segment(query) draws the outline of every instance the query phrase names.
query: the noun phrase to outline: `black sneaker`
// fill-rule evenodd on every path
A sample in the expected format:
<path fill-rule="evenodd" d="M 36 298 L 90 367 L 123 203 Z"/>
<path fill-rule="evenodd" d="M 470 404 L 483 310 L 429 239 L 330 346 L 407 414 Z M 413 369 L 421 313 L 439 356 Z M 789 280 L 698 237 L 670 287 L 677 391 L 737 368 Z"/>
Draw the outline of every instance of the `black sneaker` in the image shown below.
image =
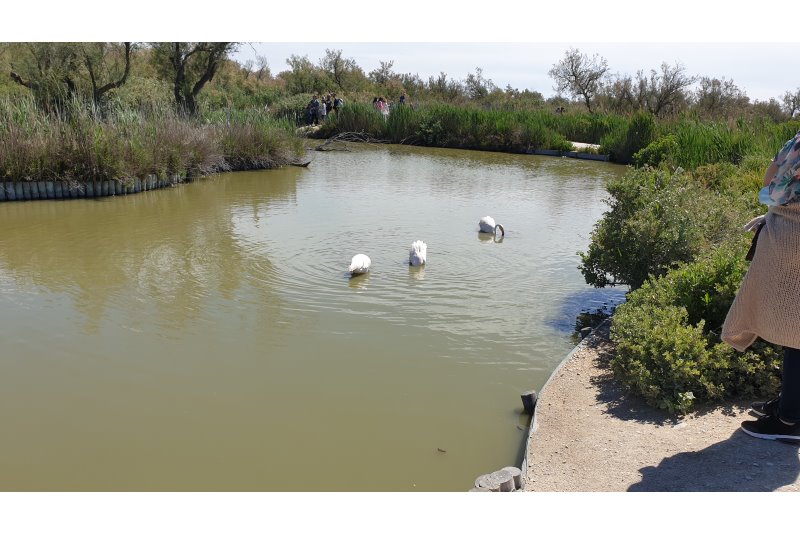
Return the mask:
<path fill-rule="evenodd" d="M 769 440 L 786 440 L 795 442 L 800 441 L 800 423 L 790 424 L 783 423 L 777 416 L 767 415 L 759 418 L 753 421 L 746 421 L 742 422 L 741 427 L 744 432 L 754 437 Z"/>
<path fill-rule="evenodd" d="M 778 412 L 779 401 L 779 397 L 777 397 L 764 402 L 755 402 L 751 404 L 751 409 L 758 417 L 768 415 L 771 416 L 776 416 Z"/>

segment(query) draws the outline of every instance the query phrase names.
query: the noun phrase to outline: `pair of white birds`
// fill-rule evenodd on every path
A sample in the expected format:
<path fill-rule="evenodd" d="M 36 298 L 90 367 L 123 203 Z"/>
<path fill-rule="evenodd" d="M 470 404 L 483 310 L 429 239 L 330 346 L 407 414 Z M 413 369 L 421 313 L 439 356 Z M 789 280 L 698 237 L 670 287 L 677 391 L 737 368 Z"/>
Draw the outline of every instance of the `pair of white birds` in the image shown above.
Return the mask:
<path fill-rule="evenodd" d="M 426 262 L 426 258 L 427 246 L 425 242 L 418 240 L 412 243 L 409 255 L 409 264 L 412 266 L 423 266 Z M 350 266 L 348 270 L 352 276 L 364 274 L 368 272 L 371 265 L 371 260 L 366 254 L 357 254 L 352 258 Z M 479 224 L 479 232 L 484 233 L 492 233 L 496 234 L 499 229 L 502 236 L 504 236 L 504 227 L 500 224 L 495 223 L 494 219 L 488 215 L 480 219 Z"/>

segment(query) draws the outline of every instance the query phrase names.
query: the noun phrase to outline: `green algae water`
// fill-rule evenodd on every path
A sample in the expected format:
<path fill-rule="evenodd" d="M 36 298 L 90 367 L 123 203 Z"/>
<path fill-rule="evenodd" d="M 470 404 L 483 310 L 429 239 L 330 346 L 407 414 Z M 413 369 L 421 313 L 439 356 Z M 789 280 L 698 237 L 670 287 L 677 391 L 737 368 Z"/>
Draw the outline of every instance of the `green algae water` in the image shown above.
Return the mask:
<path fill-rule="evenodd" d="M 588 289 L 576 267 L 593 225 L 605 210 L 605 180 L 625 170 L 608 164 L 557 158 L 400 147 L 352 146 L 350 152 L 310 152 L 310 167 L 224 174 L 174 188 L 100 199 L 1 203 L 0 219 L 0 490 L 8 491 L 466 491 L 477 476 L 519 462 L 529 419 L 521 413 L 520 391 L 540 387 L 574 344 L 571 337 L 578 312 L 621 298 L 621 291 Z M 478 220 L 487 214 L 506 227 L 503 242 L 478 234 Z M 419 238 L 428 244 L 428 264 L 418 269 L 407 264 L 410 244 Z M 346 273 L 352 255 L 369 254 L 373 270 L 353 280 Z"/>

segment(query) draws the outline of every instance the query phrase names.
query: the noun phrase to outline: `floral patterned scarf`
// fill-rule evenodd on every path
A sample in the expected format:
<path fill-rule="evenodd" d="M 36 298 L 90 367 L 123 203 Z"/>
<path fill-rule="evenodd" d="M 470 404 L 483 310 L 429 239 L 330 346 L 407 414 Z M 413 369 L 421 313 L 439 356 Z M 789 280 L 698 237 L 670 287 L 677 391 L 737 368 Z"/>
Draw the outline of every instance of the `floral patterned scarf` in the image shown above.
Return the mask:
<path fill-rule="evenodd" d="M 783 205 L 794 202 L 800 201 L 800 131 L 794 137 L 788 141 L 778 153 L 774 160 L 778 168 L 776 173 L 771 182 L 760 191 L 759 198 L 760 202 L 767 205 Z"/>

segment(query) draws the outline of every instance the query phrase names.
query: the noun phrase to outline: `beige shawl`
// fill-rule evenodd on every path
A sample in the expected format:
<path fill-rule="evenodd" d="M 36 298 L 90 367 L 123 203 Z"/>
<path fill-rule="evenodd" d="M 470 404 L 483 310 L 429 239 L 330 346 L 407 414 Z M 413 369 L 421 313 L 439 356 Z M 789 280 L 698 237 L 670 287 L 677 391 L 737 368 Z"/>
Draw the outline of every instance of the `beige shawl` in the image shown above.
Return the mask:
<path fill-rule="evenodd" d="M 722 340 L 739 351 L 744 351 L 759 337 L 768 342 L 783 346 L 800 349 L 800 203 L 795 202 L 787 205 L 770 207 L 765 219 L 765 225 L 759 236 L 753 260 L 725 320 L 722 331 Z"/>

